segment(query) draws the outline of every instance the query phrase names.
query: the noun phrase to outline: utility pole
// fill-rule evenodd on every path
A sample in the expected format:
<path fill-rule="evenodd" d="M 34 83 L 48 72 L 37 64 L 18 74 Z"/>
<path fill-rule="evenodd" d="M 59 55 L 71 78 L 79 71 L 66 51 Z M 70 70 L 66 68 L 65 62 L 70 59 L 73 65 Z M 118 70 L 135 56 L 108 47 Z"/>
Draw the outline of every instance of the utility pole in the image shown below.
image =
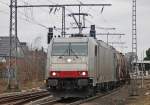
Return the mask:
<path fill-rule="evenodd" d="M 8 73 L 9 77 L 8 75 L 8 84 L 7 89 L 9 90 L 13 88 L 19 89 L 17 88 L 19 88 L 17 78 L 17 47 L 18 43 L 16 42 L 18 42 L 17 35 L 17 0 L 10 0 L 10 23 L 9 38 L 9 60 Z M 11 75 L 14 74 L 14 77 Z"/>
<path fill-rule="evenodd" d="M 61 32 L 62 37 L 65 37 L 65 33 L 67 33 L 65 31 L 66 27 L 65 22 L 66 24 L 65 19 L 65 6 L 63 6 L 62 9 L 62 34 Z"/>
<path fill-rule="evenodd" d="M 141 88 L 144 88 L 144 77 L 145 65 L 142 59 L 141 67 L 142 71 L 141 80 Z"/>
<path fill-rule="evenodd" d="M 137 59 L 138 61 L 137 54 L 137 36 L 136 21 L 136 0 L 132 0 L 132 71 L 131 71 L 133 75 L 132 76 L 131 85 L 130 94 L 131 96 L 135 96 L 138 95 L 137 79 L 137 77 L 138 73 L 137 75 L 138 70 Z"/>

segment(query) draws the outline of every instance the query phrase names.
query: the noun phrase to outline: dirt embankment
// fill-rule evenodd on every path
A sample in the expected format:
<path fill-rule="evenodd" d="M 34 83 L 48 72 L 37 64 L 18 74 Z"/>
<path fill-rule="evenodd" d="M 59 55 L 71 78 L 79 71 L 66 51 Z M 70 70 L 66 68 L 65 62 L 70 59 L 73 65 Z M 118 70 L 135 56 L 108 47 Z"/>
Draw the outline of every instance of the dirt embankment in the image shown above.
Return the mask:
<path fill-rule="evenodd" d="M 7 82 L 6 80 L 0 80 L 0 94 L 4 92 L 6 90 Z"/>
<path fill-rule="evenodd" d="M 103 98 L 99 98 L 87 103 L 81 104 L 84 105 L 150 105 L 150 79 L 148 80 L 144 80 L 144 86 L 145 87 L 141 88 L 141 80 L 138 80 L 139 87 L 138 88 L 138 95 L 136 96 L 130 96 L 129 91 L 130 93 L 130 85 L 127 85 L 120 89 L 119 91 L 114 94 L 110 95 L 107 97 Z"/>
<path fill-rule="evenodd" d="M 143 88 L 139 88 L 138 95 L 137 96 L 129 97 L 128 98 L 126 105 L 150 105 L 150 79 L 146 80 L 144 80 L 144 87 Z"/>
<path fill-rule="evenodd" d="M 31 81 L 33 82 L 28 82 L 21 85 L 19 85 L 19 90 L 17 91 L 20 91 L 32 89 L 36 89 L 44 86 L 44 85 L 43 81 Z M 7 88 L 8 84 L 7 86 L 7 80 L 0 80 L 0 94 L 7 92 L 8 92 Z M 13 91 L 14 91 L 14 90 L 13 89 Z"/>

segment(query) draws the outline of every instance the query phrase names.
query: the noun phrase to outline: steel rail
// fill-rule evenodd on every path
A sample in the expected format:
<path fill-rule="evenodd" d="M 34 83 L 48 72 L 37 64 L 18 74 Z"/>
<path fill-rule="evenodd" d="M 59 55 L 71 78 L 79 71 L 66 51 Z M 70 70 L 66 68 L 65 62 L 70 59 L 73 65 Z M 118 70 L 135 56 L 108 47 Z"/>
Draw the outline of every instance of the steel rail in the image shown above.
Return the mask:
<path fill-rule="evenodd" d="M 55 104 L 62 99 L 55 99 L 50 101 L 48 101 L 37 105 L 51 105 Z"/>
<path fill-rule="evenodd" d="M 0 99 L 0 104 L 9 103 L 20 100 L 27 99 L 41 95 L 40 96 L 44 95 L 42 96 L 49 95 L 49 92 L 45 91 L 41 91 L 39 92 L 34 92 L 26 94 L 16 95 L 12 96 L 14 95 L 2 97 Z"/>
<path fill-rule="evenodd" d="M 61 100 L 60 98 L 56 98 L 52 96 L 47 96 L 49 97 L 45 97 L 41 99 L 34 101 L 31 102 L 26 105 L 51 105 L 56 103 Z"/>
<path fill-rule="evenodd" d="M 28 92 L 21 92 L 23 93 L 19 92 L 21 93 L 7 95 L 0 96 L 0 100 L 6 98 L 16 97 L 24 95 L 27 95 L 40 93 L 43 92 L 41 93 L 46 92 L 47 92 L 45 89 L 44 91 L 40 91 Z"/>
<path fill-rule="evenodd" d="M 71 103 L 64 104 L 64 103 L 61 104 L 68 105 L 79 105 L 93 100 L 99 98 L 103 98 L 108 97 L 108 96 L 116 93 L 122 88 L 124 87 L 119 87 L 115 89 L 107 92 L 103 94 L 101 93 L 100 93 L 95 96 L 84 99 L 77 99 L 76 101 L 72 101 Z M 36 104 L 41 105 L 52 105 L 60 103 L 62 103 L 58 101 L 63 101 L 63 99 L 61 99 L 57 98 L 59 99 L 54 99 L 46 100 L 46 98 L 44 102 L 44 100 L 40 100 L 38 103 L 34 102 L 33 102 L 30 104 L 28 105 L 38 105 Z"/>
<path fill-rule="evenodd" d="M 71 103 L 65 105 L 79 105 L 90 101 L 94 100 L 98 98 L 104 98 L 108 96 L 116 93 L 122 88 L 124 87 L 120 87 L 118 88 L 117 88 L 104 94 L 98 94 L 95 96 L 91 97 L 81 100 Z"/>
<path fill-rule="evenodd" d="M 20 100 L 17 101 L 12 104 L 15 105 L 21 105 L 27 103 L 29 103 L 31 101 L 38 100 L 36 99 L 42 98 L 50 95 L 46 93 L 42 93 L 44 94 L 39 94 L 32 96 L 24 97 Z"/>

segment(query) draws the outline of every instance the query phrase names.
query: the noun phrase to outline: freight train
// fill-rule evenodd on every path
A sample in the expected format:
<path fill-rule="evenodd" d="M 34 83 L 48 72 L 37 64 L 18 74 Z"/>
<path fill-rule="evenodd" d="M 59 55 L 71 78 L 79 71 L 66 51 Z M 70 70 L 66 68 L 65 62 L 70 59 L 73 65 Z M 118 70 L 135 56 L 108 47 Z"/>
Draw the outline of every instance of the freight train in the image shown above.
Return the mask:
<path fill-rule="evenodd" d="M 106 43 L 100 40 L 97 40 L 95 36 L 96 35 L 94 26 L 91 26 L 91 30 L 89 36 L 80 35 L 80 34 L 76 35 L 72 35 L 69 37 L 64 37 L 52 38 L 52 32 L 50 36 L 50 33 L 48 39 L 49 44 L 48 48 L 47 61 L 46 80 L 46 84 L 47 90 L 51 92 L 54 96 L 59 97 L 65 98 L 68 97 L 85 97 L 94 95 L 97 92 L 113 89 L 125 83 L 129 78 L 129 73 L 127 69 L 127 62 L 125 56 L 119 52 L 114 48 Z"/>

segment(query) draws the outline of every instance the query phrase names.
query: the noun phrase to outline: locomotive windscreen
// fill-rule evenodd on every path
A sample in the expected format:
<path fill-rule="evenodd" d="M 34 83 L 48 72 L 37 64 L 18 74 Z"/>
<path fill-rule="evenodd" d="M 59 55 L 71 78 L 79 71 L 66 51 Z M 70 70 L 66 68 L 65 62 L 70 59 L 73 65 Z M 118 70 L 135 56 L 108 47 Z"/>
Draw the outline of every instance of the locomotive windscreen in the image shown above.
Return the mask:
<path fill-rule="evenodd" d="M 83 42 L 74 42 L 66 43 L 68 42 L 64 43 L 57 43 L 59 42 L 55 43 L 57 42 L 53 43 L 52 52 L 52 56 L 87 56 L 88 52 L 88 44 Z"/>

